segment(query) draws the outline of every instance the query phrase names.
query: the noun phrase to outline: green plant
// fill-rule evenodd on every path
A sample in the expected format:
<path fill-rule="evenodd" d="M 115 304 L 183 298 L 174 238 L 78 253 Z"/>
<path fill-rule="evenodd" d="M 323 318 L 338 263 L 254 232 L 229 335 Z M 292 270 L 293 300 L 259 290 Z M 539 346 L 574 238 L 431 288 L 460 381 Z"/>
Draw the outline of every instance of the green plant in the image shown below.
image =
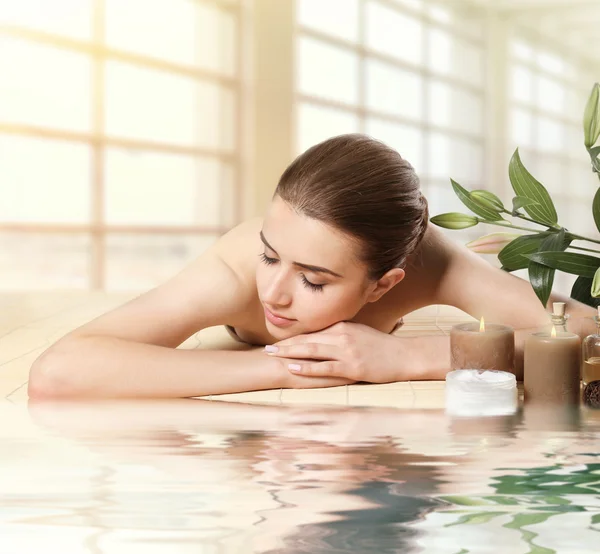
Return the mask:
<path fill-rule="evenodd" d="M 483 253 L 497 253 L 503 270 L 510 272 L 527 268 L 530 282 L 537 296 L 545 307 L 551 292 L 556 270 L 578 276 L 571 291 L 572 298 L 594 307 L 600 305 L 600 249 L 588 247 L 600 243 L 600 238 L 591 238 L 578 235 L 559 225 L 557 212 L 551 197 L 545 187 L 530 174 L 523 164 L 517 148 L 509 163 L 509 179 L 515 194 L 509 211 L 499 197 L 486 190 L 467 190 L 451 178 L 451 183 L 455 193 L 463 203 L 474 215 L 458 213 L 445 213 L 431 217 L 431 222 L 441 227 L 451 229 L 463 229 L 484 223 L 526 232 L 526 234 L 496 233 L 484 236 L 468 244 L 473 251 Z M 591 169 L 600 178 L 600 146 L 595 146 L 600 136 L 600 85 L 595 82 L 585 109 L 583 121 L 584 143 L 591 160 Z M 600 188 L 598 188 L 592 202 L 592 211 L 596 226 L 600 232 Z M 536 225 L 541 227 L 516 225 L 504 216 Z M 592 244 L 581 247 L 581 241 Z"/>

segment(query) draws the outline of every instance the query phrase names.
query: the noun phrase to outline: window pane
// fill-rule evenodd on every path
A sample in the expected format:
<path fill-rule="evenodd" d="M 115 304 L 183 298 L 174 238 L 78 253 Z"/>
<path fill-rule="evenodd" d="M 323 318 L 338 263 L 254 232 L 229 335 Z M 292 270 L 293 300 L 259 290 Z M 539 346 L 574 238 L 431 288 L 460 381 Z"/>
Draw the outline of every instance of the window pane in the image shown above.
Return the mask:
<path fill-rule="evenodd" d="M 543 184 L 553 197 L 564 192 L 563 188 L 567 174 L 566 169 L 562 161 L 552 156 L 548 156 L 540 155 L 538 163 L 535 172 L 531 171 L 534 177 Z"/>
<path fill-rule="evenodd" d="M 562 149 L 564 144 L 564 140 L 565 126 L 557 121 L 544 117 L 537 117 L 536 134 L 536 141 L 537 145 L 541 150 L 550 151 L 558 151 Z"/>
<path fill-rule="evenodd" d="M 180 271 L 216 241 L 217 236 L 190 235 L 175 236 L 168 235 L 109 234 L 106 241 L 106 290 L 111 291 L 144 291 L 163 283 Z"/>
<path fill-rule="evenodd" d="M 0 121 L 62 128 L 81 131 L 89 131 L 91 123 L 91 60 L 82 54 L 73 53 L 46 45 L 41 45 L 6 36 L 0 36 Z"/>
<path fill-rule="evenodd" d="M 532 115 L 529 111 L 518 108 L 513 108 L 511 111 L 511 120 L 510 133 L 511 141 L 514 147 L 531 147 L 533 144 L 533 120 Z"/>
<path fill-rule="evenodd" d="M 82 39 L 90 39 L 92 34 L 92 0 L 8 0 L 0 2 L 0 24 L 14 25 Z"/>
<path fill-rule="evenodd" d="M 431 28 L 428 34 L 429 47 L 428 52 L 428 65 L 431 70 L 442 75 L 450 76 L 477 86 L 481 86 L 484 80 L 483 57 L 480 47 L 464 41 L 442 30 Z"/>
<path fill-rule="evenodd" d="M 564 73 L 566 65 L 565 60 L 561 57 L 549 52 L 539 52 L 538 54 L 537 61 L 540 68 L 546 71 L 556 74 L 560 75 Z"/>
<path fill-rule="evenodd" d="M 195 53 L 197 45 L 195 39 L 198 14 L 195 9 L 195 3 L 191 0 L 127 0 L 105 0 L 106 42 L 111 47 L 141 53 L 190 65 L 196 62 Z"/>
<path fill-rule="evenodd" d="M 513 39 L 511 42 L 511 52 L 514 57 L 526 61 L 532 61 L 534 56 L 534 51 L 530 44 L 519 39 Z"/>
<path fill-rule="evenodd" d="M 440 126 L 448 127 L 470 133 L 479 134 L 483 133 L 483 111 L 482 98 L 457 87 L 438 82 L 432 81 L 430 87 L 428 116 L 431 123 Z"/>
<path fill-rule="evenodd" d="M 349 133 L 358 132 L 359 128 L 359 119 L 357 114 L 350 112 L 317 106 L 305 103 L 301 103 L 298 107 L 297 115 L 298 119 L 297 123 L 298 133 L 297 150 L 299 153 L 304 151 L 308 148 L 330 137 L 342 134 Z"/>
<path fill-rule="evenodd" d="M 431 133 L 428 142 L 428 150 L 430 163 L 428 169 L 428 174 L 432 177 L 446 181 L 451 178 L 468 187 L 475 186 L 480 187 L 483 179 L 483 150 L 482 146 L 471 141 L 467 141 L 451 136 L 439 133 Z"/>
<path fill-rule="evenodd" d="M 531 103 L 533 100 L 533 76 L 531 70 L 522 66 L 516 65 L 511 68 L 511 95 L 514 100 L 527 103 Z"/>
<path fill-rule="evenodd" d="M 550 78 L 539 75 L 538 80 L 536 93 L 537 97 L 537 101 L 536 103 L 539 109 L 558 114 L 564 114 L 566 109 L 566 89 L 564 85 Z"/>
<path fill-rule="evenodd" d="M 422 78 L 418 75 L 409 71 L 405 71 L 380 61 L 367 59 L 366 64 L 366 103 L 368 108 L 409 118 L 422 119 L 422 107 L 423 87 Z"/>
<path fill-rule="evenodd" d="M 89 285 L 89 265 L 90 237 L 83 234 L 42 234 L 7 232 L 0 232 L 0 289 L 5 290 L 73 289 L 86 289 Z"/>
<path fill-rule="evenodd" d="M 371 118 L 366 121 L 366 132 L 375 138 L 382 141 L 398 151 L 402 157 L 408 160 L 418 173 L 422 170 L 422 150 L 423 132 L 419 128 L 406 125 L 400 125 L 386 122 L 379 119 Z"/>
<path fill-rule="evenodd" d="M 196 82 L 192 79 L 118 62 L 108 62 L 106 80 L 107 134 L 124 137 L 176 143 L 184 145 L 216 148 L 231 145 L 232 130 L 222 129 L 220 114 L 222 109 L 225 115 L 233 111 L 233 94 L 225 94 L 219 85 L 207 82 Z M 230 118 L 229 125 L 234 121 Z"/>
<path fill-rule="evenodd" d="M 358 57 L 356 53 L 326 44 L 320 41 L 304 37 L 299 40 L 298 48 L 299 64 L 299 89 L 301 93 L 312 95 L 339 101 L 350 104 L 356 104 L 358 100 Z"/>
<path fill-rule="evenodd" d="M 308 27 L 331 35 L 336 36 L 355 42 L 358 40 L 358 0 L 299 0 L 297 4 L 298 16 L 299 23 Z"/>
<path fill-rule="evenodd" d="M 444 213 L 451 212 L 465 213 L 465 208 L 461 201 L 457 197 L 449 183 L 447 186 L 431 185 L 425 187 L 425 193 L 429 206 L 430 217 Z"/>
<path fill-rule="evenodd" d="M 199 11 L 195 50 L 196 64 L 201 67 L 220 72 L 229 76 L 234 76 L 236 71 L 236 59 L 237 33 L 235 16 L 222 10 L 217 7 L 191 0 Z"/>
<path fill-rule="evenodd" d="M 566 92 L 566 109 L 564 115 L 575 122 L 580 126 L 587 101 L 592 88 L 591 83 L 590 86 L 583 89 L 573 87 L 569 87 Z M 581 136 L 583 142 L 583 133 Z"/>
<path fill-rule="evenodd" d="M 367 6 L 366 21 L 366 45 L 375 50 L 402 60 L 419 65 L 422 61 L 422 23 L 415 18 L 405 15 L 376 2 L 369 2 Z"/>
<path fill-rule="evenodd" d="M 221 218 L 221 195 L 229 189 L 233 183 L 222 181 L 221 165 L 218 160 L 168 154 L 110 149 L 106 157 L 106 221 L 113 224 L 166 225 L 220 225 L 224 223 Z"/>
<path fill-rule="evenodd" d="M 84 223 L 89 221 L 90 205 L 90 181 L 91 169 L 89 146 L 81 144 L 15 136 L 0 135 L 0 220 L 12 222 L 51 222 Z"/>
<path fill-rule="evenodd" d="M 598 231 L 595 225 L 591 208 L 590 195 L 587 200 L 578 200 L 570 198 L 564 198 L 558 199 L 558 203 L 559 219 L 560 223 L 575 233 L 594 237 L 598 237 Z"/>
<path fill-rule="evenodd" d="M 562 192 L 571 194 L 575 197 L 586 200 L 589 208 L 591 205 L 591 200 L 598 186 L 598 178 L 591 170 L 589 164 L 571 163 L 568 168 L 567 179 L 562 188 Z M 578 232 L 574 228 L 574 232 Z"/>

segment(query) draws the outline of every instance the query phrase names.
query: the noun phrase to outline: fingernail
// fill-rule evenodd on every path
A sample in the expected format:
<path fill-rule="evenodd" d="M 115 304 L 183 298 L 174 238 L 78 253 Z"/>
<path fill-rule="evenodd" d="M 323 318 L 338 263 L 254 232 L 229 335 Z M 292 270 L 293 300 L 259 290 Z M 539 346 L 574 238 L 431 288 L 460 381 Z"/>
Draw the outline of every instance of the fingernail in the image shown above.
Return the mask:
<path fill-rule="evenodd" d="M 298 364 L 288 364 L 288 368 L 292 371 L 299 372 L 301 371 L 301 366 Z"/>
<path fill-rule="evenodd" d="M 274 353 L 278 352 L 279 348 L 276 346 L 272 345 L 268 345 L 266 346 L 265 347 L 265 352 L 270 353 Z"/>

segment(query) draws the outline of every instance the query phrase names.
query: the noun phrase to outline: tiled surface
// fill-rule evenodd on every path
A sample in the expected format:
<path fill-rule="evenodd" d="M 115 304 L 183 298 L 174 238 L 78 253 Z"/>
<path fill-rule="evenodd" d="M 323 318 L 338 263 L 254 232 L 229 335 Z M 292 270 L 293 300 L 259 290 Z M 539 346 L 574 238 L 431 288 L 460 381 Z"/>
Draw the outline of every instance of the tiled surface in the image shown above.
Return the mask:
<path fill-rule="evenodd" d="M 69 331 L 131 299 L 135 295 L 72 291 L 66 292 L 52 292 L 0 294 L 0 397 L 16 403 L 27 401 L 27 383 L 29 368 L 38 355 Z M 383 406 L 407 408 L 438 408 L 443 406 L 444 382 L 403 382 L 378 385 L 362 384 L 321 389 L 287 390 L 273 390 L 212 396 L 210 400 L 231 401 L 248 403 L 323 404 L 338 405 Z M 414 336 L 447 334 L 454 323 L 472 319 L 458 309 L 448 306 L 430 306 L 407 315 L 404 326 L 396 332 L 397 336 Z M 180 348 L 200 348 L 243 349 L 247 347 L 233 341 L 223 327 L 214 327 L 199 332 L 188 339 Z"/>

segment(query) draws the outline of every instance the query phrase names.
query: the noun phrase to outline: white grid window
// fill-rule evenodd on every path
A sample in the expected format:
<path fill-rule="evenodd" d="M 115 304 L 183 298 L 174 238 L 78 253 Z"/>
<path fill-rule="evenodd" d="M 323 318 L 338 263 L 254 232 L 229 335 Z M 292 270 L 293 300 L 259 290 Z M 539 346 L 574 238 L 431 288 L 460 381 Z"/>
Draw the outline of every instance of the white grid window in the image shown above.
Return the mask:
<path fill-rule="evenodd" d="M 470 188 L 482 188 L 484 156 L 483 144 L 484 67 L 483 17 L 472 10 L 467 12 L 447 7 L 442 3 L 425 0 L 396 1 L 382 0 L 353 0 L 345 3 L 344 17 L 338 17 L 340 0 L 298 0 L 296 45 L 297 59 L 296 152 L 300 153 L 310 146 L 329 137 L 348 132 L 364 132 L 386 142 L 412 163 L 419 174 L 433 214 L 456 209 L 464 210 L 450 187 L 450 176 Z"/>
<path fill-rule="evenodd" d="M 240 30 L 242 9 L 241 2 L 220 0 L 23 0 L 0 3 L 0 156 L 0 253 L 0 289 L 33 288 L 95 288 L 140 290 L 159 284 L 204 250 L 216 237 L 240 220 L 240 172 Z"/>

